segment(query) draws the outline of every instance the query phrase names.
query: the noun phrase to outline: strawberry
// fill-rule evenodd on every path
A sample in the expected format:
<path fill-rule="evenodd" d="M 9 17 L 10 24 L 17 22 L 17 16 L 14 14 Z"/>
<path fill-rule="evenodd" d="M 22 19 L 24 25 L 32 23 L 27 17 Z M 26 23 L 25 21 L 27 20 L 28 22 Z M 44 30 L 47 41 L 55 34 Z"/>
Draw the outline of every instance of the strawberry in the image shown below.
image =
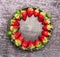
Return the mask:
<path fill-rule="evenodd" d="M 50 25 L 44 25 L 42 29 L 46 31 L 49 31 L 53 29 L 53 26 L 49 24 Z"/>
<path fill-rule="evenodd" d="M 27 16 L 27 12 L 25 10 L 21 10 L 22 18 L 24 21 L 26 20 Z"/>
<path fill-rule="evenodd" d="M 41 23 L 44 25 L 46 25 L 50 24 L 50 20 L 48 19 L 49 20 L 45 20 Z"/>
<path fill-rule="evenodd" d="M 42 42 L 41 44 L 40 40 L 36 39 L 34 43 L 37 50 L 41 48 L 42 46 Z"/>
<path fill-rule="evenodd" d="M 29 46 L 30 51 L 33 51 L 35 47 L 33 42 L 32 41 L 31 39 L 29 42 L 28 48 Z"/>
<path fill-rule="evenodd" d="M 34 11 L 34 15 L 35 17 L 39 15 L 39 8 L 36 8 Z"/>
<path fill-rule="evenodd" d="M 17 21 L 20 21 L 22 17 L 21 12 L 20 14 L 16 13 L 15 12 L 14 16 Z"/>
<path fill-rule="evenodd" d="M 42 35 L 43 36 L 40 36 L 38 37 L 43 44 L 49 43 L 48 42 L 48 38 Z"/>
<path fill-rule="evenodd" d="M 20 36 L 19 39 L 21 41 L 25 40 L 24 39 L 24 36 Z"/>
<path fill-rule="evenodd" d="M 47 31 L 42 31 L 42 35 L 47 36 L 51 36 L 51 33 Z"/>
<path fill-rule="evenodd" d="M 27 14 L 30 18 L 32 16 L 34 11 L 33 8 L 32 9 L 31 7 L 27 9 Z"/>
<path fill-rule="evenodd" d="M 46 37 L 42 35 L 43 36 L 38 36 L 39 39 L 42 43 L 44 39 Z"/>
<path fill-rule="evenodd" d="M 10 29 L 11 31 L 15 29 L 19 29 L 19 26 L 10 26 Z"/>
<path fill-rule="evenodd" d="M 12 40 L 13 39 L 15 39 L 19 38 L 20 34 L 21 36 L 21 32 L 15 32 L 15 33 L 11 35 Z"/>
<path fill-rule="evenodd" d="M 23 36 L 19 36 L 16 40 L 15 38 L 15 44 L 16 46 L 20 46 L 22 43 L 24 39 L 24 37 Z"/>
<path fill-rule="evenodd" d="M 28 46 L 28 41 L 26 40 L 24 40 L 22 44 L 22 48 L 23 50 L 27 50 Z"/>
<path fill-rule="evenodd" d="M 16 26 L 20 25 L 18 24 L 20 23 L 16 20 L 11 20 L 10 23 L 11 21 L 11 25 Z"/>
<path fill-rule="evenodd" d="M 10 26 L 10 31 L 13 33 L 17 32 L 19 28 L 19 26 Z"/>
<path fill-rule="evenodd" d="M 38 17 L 38 21 L 41 22 L 44 20 L 44 16 L 43 15 L 39 13 Z"/>

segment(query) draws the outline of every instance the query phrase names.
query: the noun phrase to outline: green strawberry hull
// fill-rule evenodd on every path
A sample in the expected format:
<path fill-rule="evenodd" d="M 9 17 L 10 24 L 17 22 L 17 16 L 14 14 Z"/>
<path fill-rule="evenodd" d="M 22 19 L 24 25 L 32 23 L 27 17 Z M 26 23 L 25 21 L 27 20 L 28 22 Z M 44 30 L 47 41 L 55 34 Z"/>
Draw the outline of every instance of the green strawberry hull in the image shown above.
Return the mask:
<path fill-rule="evenodd" d="M 15 41 L 14 43 L 17 47 L 21 45 L 21 42 L 20 42 L 16 40 Z"/>

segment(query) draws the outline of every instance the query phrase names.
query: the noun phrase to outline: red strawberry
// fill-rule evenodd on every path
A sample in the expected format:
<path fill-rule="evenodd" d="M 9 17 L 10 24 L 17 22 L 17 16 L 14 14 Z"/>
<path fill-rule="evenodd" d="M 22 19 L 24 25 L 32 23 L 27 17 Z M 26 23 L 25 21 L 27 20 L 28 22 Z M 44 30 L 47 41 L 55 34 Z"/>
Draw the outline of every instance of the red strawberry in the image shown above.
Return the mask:
<path fill-rule="evenodd" d="M 40 40 L 36 39 L 34 43 L 36 45 L 40 43 Z"/>
<path fill-rule="evenodd" d="M 44 16 L 43 15 L 39 13 L 38 17 L 38 21 L 41 22 L 44 20 Z"/>
<path fill-rule="evenodd" d="M 47 31 L 42 31 L 42 35 L 47 36 L 51 36 L 51 33 Z"/>
<path fill-rule="evenodd" d="M 11 20 L 11 25 L 16 26 L 20 25 L 18 24 L 20 23 L 16 20 Z"/>
<path fill-rule="evenodd" d="M 35 17 L 39 15 L 39 8 L 36 8 L 34 11 L 34 15 Z"/>
<path fill-rule="evenodd" d="M 32 40 L 29 41 L 29 46 L 28 46 L 31 52 L 35 47 L 33 42 L 32 41 Z"/>
<path fill-rule="evenodd" d="M 22 36 L 18 37 L 20 38 L 15 39 L 15 44 L 16 46 L 20 46 L 22 43 L 24 39 L 24 37 Z"/>
<path fill-rule="evenodd" d="M 24 39 L 24 36 L 20 36 L 19 39 L 21 41 L 25 40 Z"/>
<path fill-rule="evenodd" d="M 21 32 L 15 32 L 15 33 L 11 35 L 12 39 L 17 39 L 21 34 Z"/>
<path fill-rule="evenodd" d="M 19 26 L 10 26 L 10 29 L 11 31 L 15 29 L 19 29 Z"/>
<path fill-rule="evenodd" d="M 42 41 L 40 42 L 44 42 L 43 41 L 45 37 L 45 36 L 42 35 L 42 36 L 37 37 Z"/>
<path fill-rule="evenodd" d="M 34 11 L 33 8 L 32 9 L 31 7 L 27 9 L 27 14 L 30 18 L 32 16 Z"/>
<path fill-rule="evenodd" d="M 24 40 L 22 44 L 22 48 L 23 50 L 27 50 L 28 46 L 28 41 L 26 40 Z"/>
<path fill-rule="evenodd" d="M 27 16 L 27 12 L 25 10 L 21 10 L 22 18 L 24 21 L 26 20 Z"/>
<path fill-rule="evenodd" d="M 42 43 L 43 41 L 43 44 L 46 44 L 48 42 L 48 38 L 42 35 L 42 36 L 37 37 L 39 38 Z"/>
<path fill-rule="evenodd" d="M 54 28 L 53 27 L 52 25 L 44 25 L 42 29 L 46 31 L 50 30 L 49 31 Z"/>
<path fill-rule="evenodd" d="M 46 25 L 50 24 L 50 20 L 48 19 L 49 20 L 45 20 L 41 23 L 45 25 Z"/>
<path fill-rule="evenodd" d="M 40 40 L 36 39 L 34 43 L 37 50 L 41 48 L 42 46 L 42 42 L 41 44 Z"/>

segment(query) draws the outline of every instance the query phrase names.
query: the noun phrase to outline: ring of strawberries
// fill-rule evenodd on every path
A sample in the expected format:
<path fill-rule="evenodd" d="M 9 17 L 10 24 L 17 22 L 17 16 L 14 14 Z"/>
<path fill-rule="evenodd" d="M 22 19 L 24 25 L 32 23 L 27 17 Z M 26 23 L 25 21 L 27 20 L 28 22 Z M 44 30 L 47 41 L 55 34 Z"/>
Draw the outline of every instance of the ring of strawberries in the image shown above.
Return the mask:
<path fill-rule="evenodd" d="M 17 10 L 16 11 L 13 16 L 13 17 L 10 21 L 10 22 L 7 34 L 10 38 L 13 43 L 18 47 L 19 47 L 23 50 L 30 50 L 28 51 L 38 50 L 44 47 L 49 41 L 49 36 L 51 36 L 51 34 L 53 27 L 51 23 L 51 19 L 50 21 L 51 17 L 51 15 L 46 13 L 46 12 L 43 11 L 38 8 L 34 8 L 30 7 L 28 8 Z M 40 34 L 34 42 L 31 40 L 28 41 L 23 38 L 25 37 L 21 35 L 21 31 L 20 33 L 19 30 L 20 26 L 19 21 L 23 20 L 26 21 L 28 15 L 28 17 L 31 17 L 32 16 L 33 14 L 36 18 L 37 17 L 38 22 L 40 22 L 45 26 L 42 27 L 43 31 L 41 32 L 41 36 Z"/>

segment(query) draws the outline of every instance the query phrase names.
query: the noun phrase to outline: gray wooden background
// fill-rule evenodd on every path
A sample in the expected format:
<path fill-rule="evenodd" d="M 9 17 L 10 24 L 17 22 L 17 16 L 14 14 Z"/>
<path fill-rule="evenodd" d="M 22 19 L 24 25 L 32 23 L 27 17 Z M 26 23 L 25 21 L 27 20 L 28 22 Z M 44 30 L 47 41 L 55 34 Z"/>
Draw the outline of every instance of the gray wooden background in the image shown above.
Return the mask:
<path fill-rule="evenodd" d="M 56 56 L 60 57 L 60 0 L 0 0 L 0 57 L 58 57 Z M 50 40 L 46 47 L 41 50 L 32 52 L 26 52 L 22 51 L 15 47 L 14 46 L 11 42 L 10 43 L 9 37 L 6 36 L 6 34 L 8 22 L 12 16 L 13 14 L 16 10 L 17 9 L 23 8 L 30 7 L 30 6 L 37 7 L 41 8 L 42 10 L 47 12 L 51 14 L 52 14 L 52 16 L 51 21 L 54 27 L 51 39 Z M 24 22 L 20 24 L 23 26 L 20 28 L 24 28 L 20 30 L 27 33 L 28 31 L 29 35 L 26 34 L 26 36 L 24 33 L 25 37 L 27 36 L 30 37 L 31 35 L 34 39 L 34 35 L 35 36 L 40 33 L 38 32 L 42 30 L 39 30 L 39 25 L 42 25 L 37 22 L 38 21 L 33 20 L 31 21 L 30 19 L 30 23 L 28 19 L 27 24 L 26 22 L 24 26 L 23 24 Z M 36 26 L 35 26 L 34 25 L 33 21 L 34 21 Z M 36 29 L 36 31 L 34 30 L 34 26 Z M 33 17 L 31 19 L 35 19 Z M 27 27 L 28 30 L 26 30 Z M 30 24 L 32 25 L 29 25 Z M 33 27 L 30 27 L 31 26 Z M 31 29 L 28 29 L 29 28 Z M 32 35 L 31 34 L 32 32 Z"/>

